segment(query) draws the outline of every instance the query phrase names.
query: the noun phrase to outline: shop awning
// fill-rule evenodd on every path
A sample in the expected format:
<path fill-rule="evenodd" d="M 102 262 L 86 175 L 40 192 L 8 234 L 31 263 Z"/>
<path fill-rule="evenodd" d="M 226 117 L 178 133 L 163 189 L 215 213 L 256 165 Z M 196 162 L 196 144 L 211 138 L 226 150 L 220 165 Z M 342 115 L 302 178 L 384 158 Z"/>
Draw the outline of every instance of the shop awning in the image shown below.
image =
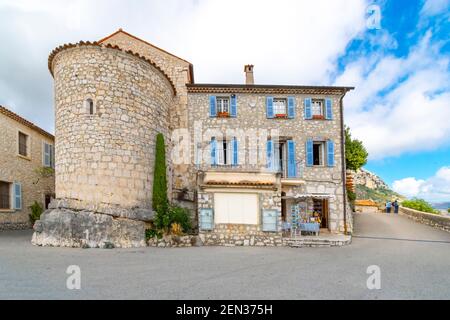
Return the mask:
<path fill-rule="evenodd" d="M 316 194 L 310 193 L 312 194 L 297 194 L 294 196 L 283 196 L 282 199 L 299 199 L 297 200 L 306 199 L 334 199 L 335 197 L 335 195 L 329 194 Z"/>

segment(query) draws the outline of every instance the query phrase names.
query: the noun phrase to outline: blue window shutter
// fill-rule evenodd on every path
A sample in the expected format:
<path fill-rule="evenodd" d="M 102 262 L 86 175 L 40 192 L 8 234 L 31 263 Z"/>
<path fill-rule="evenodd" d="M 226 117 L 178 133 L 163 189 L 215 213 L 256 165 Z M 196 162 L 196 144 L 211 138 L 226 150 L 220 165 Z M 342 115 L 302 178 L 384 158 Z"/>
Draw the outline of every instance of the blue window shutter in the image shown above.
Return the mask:
<path fill-rule="evenodd" d="M 21 184 L 19 183 L 14 183 L 14 209 L 19 210 L 23 209 L 22 208 L 22 193 Z"/>
<path fill-rule="evenodd" d="M 277 230 L 277 224 L 278 212 L 275 210 L 263 210 L 262 215 L 262 230 L 265 232 L 276 232 Z"/>
<path fill-rule="evenodd" d="M 51 166 L 51 162 L 50 148 L 51 146 L 45 142 L 43 142 L 43 166 L 45 167 L 49 167 Z"/>
<path fill-rule="evenodd" d="M 231 96 L 231 100 L 230 105 L 231 103 L 231 109 L 230 116 L 233 117 L 237 117 L 237 98 L 235 94 L 234 94 L 232 95 Z"/>
<path fill-rule="evenodd" d="M 272 140 L 268 140 L 267 143 L 267 167 L 269 170 L 273 170 L 274 168 L 274 144 Z"/>
<path fill-rule="evenodd" d="M 288 118 L 294 118 L 295 116 L 295 98 L 293 97 L 288 97 Z"/>
<path fill-rule="evenodd" d="M 216 96 L 210 96 L 210 117 L 216 117 L 217 115 L 216 100 Z"/>
<path fill-rule="evenodd" d="M 332 120 L 333 116 L 332 111 L 332 101 L 331 99 L 327 99 L 325 100 L 326 112 L 326 119 L 331 120 Z"/>
<path fill-rule="evenodd" d="M 212 138 L 211 143 L 211 165 L 217 165 L 217 142 L 215 138 Z"/>
<path fill-rule="evenodd" d="M 306 143 L 306 165 L 310 167 L 313 166 L 313 142 L 310 138 Z"/>
<path fill-rule="evenodd" d="M 333 167 L 335 164 L 334 147 L 334 142 L 330 140 L 328 141 L 327 142 L 327 164 L 329 167 Z"/>
<path fill-rule="evenodd" d="M 235 137 L 232 141 L 232 165 L 238 165 L 238 141 Z"/>
<path fill-rule="evenodd" d="M 200 230 L 212 230 L 214 226 L 213 214 L 213 210 L 211 209 L 200 209 L 199 216 L 199 226 Z"/>
<path fill-rule="evenodd" d="M 292 140 L 288 140 L 287 143 L 288 153 L 288 162 L 287 166 L 288 174 L 288 178 L 293 178 L 297 177 L 296 158 L 295 146 L 295 142 Z"/>
<path fill-rule="evenodd" d="M 267 118 L 274 118 L 273 100 L 273 97 L 267 97 L 266 100 L 266 110 Z"/>
<path fill-rule="evenodd" d="M 304 114 L 305 119 L 312 119 L 312 112 L 311 108 L 312 100 L 311 98 L 305 98 L 304 102 L 305 108 L 305 116 Z"/>

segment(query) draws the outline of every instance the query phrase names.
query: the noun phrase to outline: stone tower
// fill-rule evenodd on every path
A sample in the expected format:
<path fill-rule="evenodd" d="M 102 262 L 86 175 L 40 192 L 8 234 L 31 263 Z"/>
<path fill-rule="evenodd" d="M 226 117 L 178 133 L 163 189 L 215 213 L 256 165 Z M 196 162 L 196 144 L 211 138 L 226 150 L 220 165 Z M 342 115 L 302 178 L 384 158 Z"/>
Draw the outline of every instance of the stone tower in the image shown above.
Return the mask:
<path fill-rule="evenodd" d="M 56 154 L 56 199 L 36 224 L 32 243 L 39 245 L 102 247 L 112 245 L 119 247 L 145 246 L 145 222 L 152 218 L 151 201 L 156 133 L 162 133 L 169 142 L 170 120 L 169 113 L 176 97 L 176 89 L 171 79 L 153 61 L 130 50 L 126 51 L 115 45 L 99 43 L 81 42 L 62 46 L 54 50 L 49 58 L 49 69 L 54 78 Z"/>

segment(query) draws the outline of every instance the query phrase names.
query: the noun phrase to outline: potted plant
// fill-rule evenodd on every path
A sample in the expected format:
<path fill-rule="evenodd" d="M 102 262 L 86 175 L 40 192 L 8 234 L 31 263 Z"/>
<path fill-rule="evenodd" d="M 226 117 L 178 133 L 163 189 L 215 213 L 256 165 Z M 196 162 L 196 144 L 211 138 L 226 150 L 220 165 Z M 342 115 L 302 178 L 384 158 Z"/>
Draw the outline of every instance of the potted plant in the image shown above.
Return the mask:
<path fill-rule="evenodd" d="M 222 118 L 226 118 L 229 117 L 229 112 L 218 112 L 218 117 Z"/>
<path fill-rule="evenodd" d="M 275 117 L 278 118 L 286 118 L 286 114 L 276 114 Z"/>
<path fill-rule="evenodd" d="M 313 115 L 313 119 L 316 120 L 323 120 L 324 118 L 324 116 L 322 115 Z"/>

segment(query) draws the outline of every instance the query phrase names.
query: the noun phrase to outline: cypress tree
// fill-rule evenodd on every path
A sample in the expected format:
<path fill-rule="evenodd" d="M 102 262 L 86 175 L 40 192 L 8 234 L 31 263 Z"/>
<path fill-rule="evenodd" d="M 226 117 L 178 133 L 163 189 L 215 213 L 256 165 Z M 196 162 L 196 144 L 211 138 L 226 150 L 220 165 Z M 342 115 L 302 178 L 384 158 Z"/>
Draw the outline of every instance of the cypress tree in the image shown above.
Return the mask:
<path fill-rule="evenodd" d="M 168 201 L 167 196 L 167 185 L 166 166 L 165 147 L 163 134 L 159 133 L 156 137 L 156 144 L 155 161 L 154 170 L 153 185 L 152 206 L 154 210 L 159 210 L 157 209 L 163 206 L 167 206 Z"/>

